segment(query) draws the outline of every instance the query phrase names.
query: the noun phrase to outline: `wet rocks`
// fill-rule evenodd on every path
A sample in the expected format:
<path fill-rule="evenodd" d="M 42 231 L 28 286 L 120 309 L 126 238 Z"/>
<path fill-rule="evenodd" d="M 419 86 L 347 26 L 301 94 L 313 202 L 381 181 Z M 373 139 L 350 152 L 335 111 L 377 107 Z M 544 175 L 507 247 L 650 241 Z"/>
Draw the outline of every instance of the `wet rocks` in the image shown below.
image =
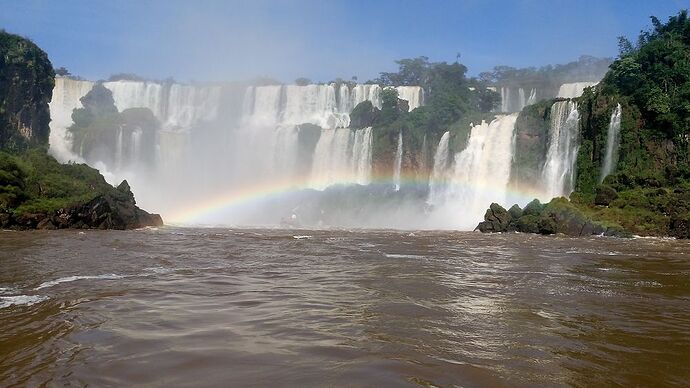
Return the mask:
<path fill-rule="evenodd" d="M 16 215 L 9 213 L 0 213 L 0 227 L 15 229 L 65 229 L 69 228 L 76 229 L 134 229 L 149 226 L 163 226 L 161 215 L 149 213 L 137 207 L 133 195 L 127 182 L 123 181 L 115 190 L 98 196 L 85 203 L 77 205 L 48 214 L 41 213 Z"/>
<path fill-rule="evenodd" d="M 484 233 L 493 232 L 506 232 L 515 231 L 525 233 L 535 233 L 547 235 L 552 234 L 562 234 L 575 237 L 601 234 L 613 236 L 625 237 L 630 236 L 619 228 L 605 226 L 593 221 L 565 198 L 557 198 L 546 204 L 542 204 L 536 199 L 528 204 L 523 210 L 516 205 L 512 206 L 508 212 L 497 203 L 492 203 L 485 215 L 484 221 L 479 224 L 476 229 Z"/>

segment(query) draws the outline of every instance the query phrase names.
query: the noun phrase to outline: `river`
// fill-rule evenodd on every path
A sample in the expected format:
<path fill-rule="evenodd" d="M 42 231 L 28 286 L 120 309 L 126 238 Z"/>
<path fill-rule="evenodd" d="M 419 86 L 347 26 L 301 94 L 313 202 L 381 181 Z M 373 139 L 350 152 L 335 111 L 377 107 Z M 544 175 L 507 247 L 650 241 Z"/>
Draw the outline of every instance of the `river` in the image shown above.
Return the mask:
<path fill-rule="evenodd" d="M 70 231 L 0 232 L 0 386 L 326 386 L 527 386 L 690 385 L 690 242 L 661 239 L 569 238 L 517 234 L 489 235 L 467 232 L 359 230 L 196 229 L 167 227 L 130 231 Z"/>

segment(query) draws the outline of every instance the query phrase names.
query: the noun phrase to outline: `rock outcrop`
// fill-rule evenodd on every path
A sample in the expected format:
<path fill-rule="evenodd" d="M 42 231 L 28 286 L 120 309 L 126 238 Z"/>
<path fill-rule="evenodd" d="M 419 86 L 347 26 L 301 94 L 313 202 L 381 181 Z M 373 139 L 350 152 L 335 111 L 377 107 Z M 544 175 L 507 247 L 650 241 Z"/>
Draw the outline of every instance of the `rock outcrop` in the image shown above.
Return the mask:
<path fill-rule="evenodd" d="M 536 199 L 528 204 L 524 210 L 515 205 L 508 210 L 493 202 L 485 215 L 483 222 L 479 223 L 476 229 L 484 233 L 508 232 L 536 233 L 545 235 L 554 234 L 561 234 L 576 237 L 592 235 L 602 235 L 622 237 L 629 237 L 628 233 L 615 226 L 606 226 L 591 220 L 565 198 L 556 198 L 544 206 Z"/>
<path fill-rule="evenodd" d="M 0 228 L 15 229 L 21 230 L 34 229 L 115 229 L 121 230 L 163 225 L 162 218 L 157 214 L 151 214 L 137 207 L 134 197 L 127 181 L 123 181 L 115 190 L 102 194 L 83 204 L 79 204 L 65 209 L 60 209 L 52 213 L 46 213 L 24 214 L 16 216 L 11 213 L 0 213 Z"/>

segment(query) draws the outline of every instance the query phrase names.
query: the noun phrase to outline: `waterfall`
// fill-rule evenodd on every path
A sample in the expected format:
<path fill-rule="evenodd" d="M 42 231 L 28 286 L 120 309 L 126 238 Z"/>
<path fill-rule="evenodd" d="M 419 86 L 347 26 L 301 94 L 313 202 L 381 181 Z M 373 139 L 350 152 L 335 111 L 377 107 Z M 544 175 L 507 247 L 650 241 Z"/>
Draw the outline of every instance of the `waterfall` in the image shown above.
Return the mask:
<path fill-rule="evenodd" d="M 402 163 L 403 145 L 402 132 L 399 132 L 395 161 L 394 162 L 394 169 L 393 180 L 395 187 L 396 191 L 400 190 L 401 184 L 401 175 Z"/>
<path fill-rule="evenodd" d="M 488 203 L 495 202 L 505 205 L 507 200 L 507 189 L 509 181 L 514 147 L 514 129 L 518 113 L 509 115 L 499 116 L 489 124 L 485 122 L 472 127 L 467 145 L 464 150 L 456 154 L 453 161 L 454 165 L 449 174 L 447 185 L 441 186 L 443 192 L 434 191 L 434 198 L 429 198 L 430 202 L 437 207 L 437 214 L 445 218 L 452 227 L 467 228 L 473 228 L 482 218 Z M 439 158 L 439 169 L 443 154 Z"/>
<path fill-rule="evenodd" d="M 138 107 L 142 107 L 149 108 L 158 119 L 164 121 L 164 107 L 163 88 L 160 84 L 152 82 L 130 81 L 122 80 L 118 81 L 104 82 L 103 85 L 112 92 L 115 105 L 120 112 L 126 109 Z"/>
<path fill-rule="evenodd" d="M 381 108 L 381 87 L 377 85 L 356 85 L 351 89 L 343 83 L 336 91 L 336 84 L 313 84 L 304 86 L 292 85 L 283 85 L 249 87 L 245 94 L 243 109 L 249 125 L 297 125 L 307 123 L 330 129 L 348 127 L 350 121 L 349 114 L 356 105 L 364 101 L 371 101 L 376 108 Z M 419 107 L 423 102 L 423 89 L 417 86 L 404 86 L 396 88 L 401 99 L 408 101 L 409 111 Z"/>
<path fill-rule="evenodd" d="M 557 97 L 560 98 L 575 98 L 580 97 L 583 93 L 585 88 L 593 86 L 599 82 L 575 82 L 573 83 L 566 83 L 561 85 L 558 92 Z"/>
<path fill-rule="evenodd" d="M 518 111 L 521 111 L 526 105 L 526 99 L 525 92 L 523 88 L 519 88 L 518 92 L 519 96 L 519 107 Z"/>
<path fill-rule="evenodd" d="M 290 177 L 294 175 L 298 156 L 298 132 L 296 126 L 280 126 L 274 129 L 274 134 L 268 139 L 257 139 L 260 141 L 273 140 L 270 152 L 274 159 L 274 163 L 270 172 L 276 175 L 286 177 Z"/>
<path fill-rule="evenodd" d="M 618 159 L 618 151 L 620 139 L 620 131 L 622 110 L 620 104 L 617 105 L 612 114 L 610 120 L 607 133 L 606 152 L 601 172 L 600 182 L 603 182 L 604 178 L 612 173 L 615 169 Z"/>
<path fill-rule="evenodd" d="M 501 112 L 508 112 L 509 110 L 509 88 L 505 87 L 501 87 Z"/>
<path fill-rule="evenodd" d="M 55 82 L 51 101 L 49 105 L 51 117 L 49 141 L 50 146 L 49 151 L 57 160 L 64 163 L 70 161 L 81 161 L 80 157 L 72 152 L 72 139 L 66 128 L 72 125 L 72 113 L 74 109 L 82 107 L 80 99 L 90 91 L 93 86 L 93 82 L 87 81 L 75 80 L 70 78 L 57 76 Z"/>
<path fill-rule="evenodd" d="M 219 109 L 220 87 L 199 87 L 186 85 L 172 84 L 170 88 L 167 103 L 166 115 L 161 120 L 167 128 L 187 129 L 191 127 L 195 124 L 202 121 L 211 121 L 216 118 Z"/>
<path fill-rule="evenodd" d="M 130 158 L 131 164 L 136 165 L 140 159 L 141 151 L 141 142 L 142 130 L 136 130 L 131 132 Z"/>
<path fill-rule="evenodd" d="M 309 186 L 315 189 L 322 190 L 329 186 L 336 184 L 366 184 L 370 183 L 372 149 L 372 130 L 370 127 L 354 131 L 348 128 L 327 129 L 322 131 L 314 152 Z"/>
<path fill-rule="evenodd" d="M 412 111 L 422 105 L 424 97 L 423 90 L 420 86 L 400 86 L 396 88 L 398 94 L 398 98 L 408 101 L 408 111 Z"/>
<path fill-rule="evenodd" d="M 542 171 L 542 180 L 544 188 L 544 199 L 549 200 L 554 197 L 565 196 L 569 195 L 573 188 L 575 173 L 575 164 L 578 150 L 579 114 L 576 103 L 569 101 L 557 101 L 551 108 L 551 123 L 549 136 L 550 141 L 546 157 L 546 161 Z"/>
<path fill-rule="evenodd" d="M 356 131 L 354 137 L 353 156 L 354 178 L 353 182 L 362 185 L 366 185 L 370 183 L 371 166 L 372 156 L 372 128 L 370 127 L 369 127 Z"/>
<path fill-rule="evenodd" d="M 123 149 L 123 131 L 122 127 L 119 127 L 118 130 L 117 141 L 115 155 L 115 164 L 118 170 L 122 169 Z"/>
<path fill-rule="evenodd" d="M 443 197 L 447 188 L 448 171 L 450 154 L 449 151 L 449 146 L 450 132 L 447 131 L 442 135 L 434 155 L 432 170 L 429 181 L 429 195 L 427 203 L 432 205 L 441 204 L 443 201 Z"/>
<path fill-rule="evenodd" d="M 532 88 L 528 99 L 526 103 L 526 105 L 531 105 L 536 103 L 537 102 L 537 98 L 536 94 L 537 92 L 536 88 Z"/>

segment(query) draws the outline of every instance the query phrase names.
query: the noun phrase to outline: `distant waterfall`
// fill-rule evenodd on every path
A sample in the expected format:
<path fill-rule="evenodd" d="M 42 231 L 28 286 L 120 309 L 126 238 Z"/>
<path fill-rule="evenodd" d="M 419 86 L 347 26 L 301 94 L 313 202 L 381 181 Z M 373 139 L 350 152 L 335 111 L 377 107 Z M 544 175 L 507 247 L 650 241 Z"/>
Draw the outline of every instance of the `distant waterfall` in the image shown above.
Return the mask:
<path fill-rule="evenodd" d="M 304 85 L 278 85 L 249 87 L 246 92 L 243 107 L 249 125 L 297 125 L 307 123 L 330 129 L 348 127 L 350 122 L 349 114 L 356 105 L 365 101 L 371 101 L 375 107 L 381 108 L 381 87 L 375 84 L 357 85 L 351 88 L 343 84 L 336 91 L 336 84 Z M 423 102 L 423 89 L 417 86 L 402 86 L 396 88 L 401 99 L 408 101 L 408 109 L 412 110 L 420 106 Z"/>
<path fill-rule="evenodd" d="M 394 162 L 394 169 L 393 180 L 396 191 L 400 190 L 401 184 L 402 155 L 403 153 L 403 143 L 402 132 L 399 132 L 395 161 Z"/>
<path fill-rule="evenodd" d="M 575 174 L 575 165 L 578 151 L 579 115 L 576 104 L 570 101 L 557 101 L 551 108 L 551 123 L 549 136 L 550 140 L 545 162 L 542 172 L 542 177 L 545 199 L 562 196 L 568 196 L 573 189 Z"/>
<path fill-rule="evenodd" d="M 399 98 L 408 102 L 408 111 L 412 111 L 423 104 L 424 96 L 423 89 L 417 86 L 400 86 L 395 88 L 398 92 L 398 98 Z"/>
<path fill-rule="evenodd" d="M 597 82 L 575 82 L 573 83 L 566 83 L 561 85 L 559 89 L 558 93 L 556 97 L 561 98 L 576 98 L 582 95 L 585 88 L 593 86 L 597 84 Z"/>
<path fill-rule="evenodd" d="M 136 130 L 131 132 L 130 158 L 131 163 L 136 164 L 140 160 L 141 152 L 141 142 L 142 130 Z"/>
<path fill-rule="evenodd" d="M 429 202 L 433 203 L 443 217 L 451 217 L 450 226 L 463 228 L 474 227 L 482 218 L 488 203 L 495 202 L 506 206 L 508 185 L 514 148 L 514 131 L 517 114 L 512 114 L 498 117 L 490 123 L 483 122 L 472 127 L 466 148 L 455 155 L 453 168 L 449 175 L 447 186 L 438 186 L 445 191 L 432 190 L 434 198 L 429 197 Z M 439 175 L 441 168 L 442 153 L 439 157 Z"/>
<path fill-rule="evenodd" d="M 501 105 L 500 112 L 506 113 L 519 112 L 527 106 L 537 102 L 537 90 L 534 88 L 530 89 L 530 93 L 528 97 L 525 90 L 522 86 L 516 89 L 509 87 L 501 87 L 500 91 L 501 95 Z"/>
<path fill-rule="evenodd" d="M 509 94 L 510 89 L 506 87 L 501 87 L 500 91 L 501 95 L 501 107 L 500 111 L 503 112 L 509 112 L 509 104 L 510 92 Z"/>
<path fill-rule="evenodd" d="M 118 130 L 116 149 L 115 156 L 115 164 L 118 169 L 121 169 L 123 165 L 123 144 L 124 140 L 123 131 L 122 127 L 119 127 Z"/>
<path fill-rule="evenodd" d="M 348 128 L 341 128 L 329 130 L 323 130 L 315 149 L 310 177 L 309 187 L 316 189 L 324 189 L 330 185 L 347 183 L 366 184 L 370 183 L 372 149 L 372 130 L 370 127 L 354 131 Z"/>
<path fill-rule="evenodd" d="M 607 133 L 606 152 L 601 171 L 600 182 L 603 182 L 604 178 L 612 173 L 615 169 L 618 159 L 618 151 L 620 140 L 620 136 L 621 118 L 622 114 L 621 105 L 618 103 L 612 114 L 610 120 Z"/>
<path fill-rule="evenodd" d="M 93 82 L 87 81 L 75 80 L 70 78 L 57 76 L 55 79 L 55 85 L 53 90 L 52 99 L 49 105 L 51 116 L 49 141 L 50 147 L 49 151 L 59 162 L 76 161 L 81 161 L 80 157 L 72 152 L 72 144 L 67 128 L 72 125 L 72 113 L 74 109 L 82 107 L 80 99 L 90 91 L 93 87 Z"/>
<path fill-rule="evenodd" d="M 447 131 L 442 135 L 435 153 L 433 161 L 433 166 L 429 181 L 429 197 L 427 202 L 430 204 L 438 204 L 442 203 L 444 194 L 445 194 L 448 176 L 447 178 L 450 155 L 449 146 L 450 132 Z"/>
<path fill-rule="evenodd" d="M 163 96 L 164 87 L 160 84 L 152 82 L 146 82 L 122 80 L 118 81 L 104 82 L 103 85 L 111 91 L 116 106 L 119 112 L 129 108 L 140 107 L 149 108 L 157 118 L 161 119 L 164 117 L 165 105 L 165 100 Z"/>

